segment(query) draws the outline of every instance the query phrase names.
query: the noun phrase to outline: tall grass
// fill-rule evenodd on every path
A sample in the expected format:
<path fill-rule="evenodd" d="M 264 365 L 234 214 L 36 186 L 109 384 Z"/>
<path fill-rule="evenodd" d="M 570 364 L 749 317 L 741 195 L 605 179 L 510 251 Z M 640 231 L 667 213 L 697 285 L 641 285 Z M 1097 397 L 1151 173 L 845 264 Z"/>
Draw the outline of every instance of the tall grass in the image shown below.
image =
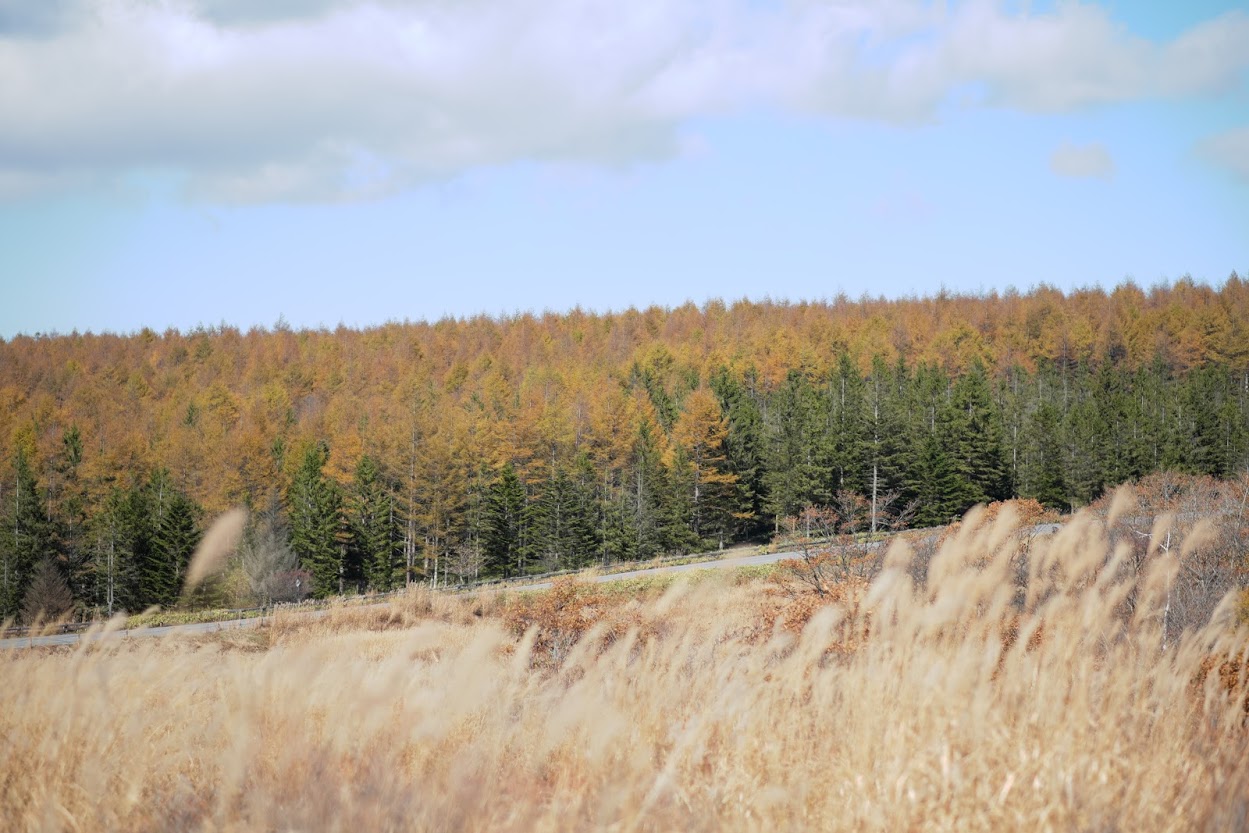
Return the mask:
<path fill-rule="evenodd" d="M 896 544 L 870 587 L 813 612 L 796 631 L 785 607 L 803 603 L 758 581 L 683 583 L 638 599 L 570 584 L 544 595 L 455 598 L 419 591 L 385 611 L 344 609 L 318 619 L 278 619 L 269 628 L 206 639 L 107 641 L 59 651 L 11 651 L 0 654 L 0 824 L 18 830 L 863 830 L 1234 830 L 1249 824 L 1243 630 L 1226 604 L 1205 627 L 1168 639 L 1162 622 L 1173 565 L 1161 556 L 1141 579 L 1124 570 L 1096 518 L 1080 516 L 1051 541 L 1030 541 L 1026 568 L 1011 514 L 966 525 L 933 556 L 923 585 L 911 577 L 909 550 Z"/>

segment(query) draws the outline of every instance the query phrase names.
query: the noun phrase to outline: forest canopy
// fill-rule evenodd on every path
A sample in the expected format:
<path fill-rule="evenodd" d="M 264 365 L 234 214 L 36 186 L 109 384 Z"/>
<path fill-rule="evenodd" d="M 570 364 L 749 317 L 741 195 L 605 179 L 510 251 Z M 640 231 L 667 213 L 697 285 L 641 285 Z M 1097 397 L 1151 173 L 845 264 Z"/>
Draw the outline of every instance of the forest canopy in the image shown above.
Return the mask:
<path fill-rule="evenodd" d="M 53 560 L 81 606 L 132 609 L 175 602 L 182 570 L 206 517 L 233 505 L 248 506 L 256 520 L 243 549 L 268 540 L 286 576 L 306 575 L 319 595 L 434 577 L 509 575 L 712 547 L 769 533 L 784 518 L 812 505 L 856 505 L 861 529 L 944 523 L 976 503 L 1022 495 L 1063 510 L 1087 504 L 1117 483 L 1163 469 L 1226 477 L 1249 464 L 1249 287 L 1235 273 L 1219 288 L 1184 280 L 1166 286 L 970 295 L 796 303 L 746 301 L 604 313 L 581 311 L 317 330 L 205 327 L 188 332 L 19 336 L 0 344 L 0 511 L 4 585 L 0 613 L 15 616 L 41 563 Z"/>

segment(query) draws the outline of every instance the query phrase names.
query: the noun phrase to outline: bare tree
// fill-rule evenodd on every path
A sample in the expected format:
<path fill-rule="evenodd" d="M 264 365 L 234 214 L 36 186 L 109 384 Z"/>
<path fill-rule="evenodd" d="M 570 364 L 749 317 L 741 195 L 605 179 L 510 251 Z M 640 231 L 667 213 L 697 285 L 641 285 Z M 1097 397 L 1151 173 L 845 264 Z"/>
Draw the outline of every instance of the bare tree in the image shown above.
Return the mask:
<path fill-rule="evenodd" d="M 31 625 L 38 621 L 50 621 L 58 619 L 72 609 L 74 602 L 70 589 L 54 562 L 49 558 L 43 558 L 36 568 L 32 581 L 23 599 L 21 611 L 22 619 L 25 624 Z"/>
<path fill-rule="evenodd" d="M 290 546 L 286 531 L 282 525 L 275 506 L 258 516 L 257 521 L 247 532 L 239 549 L 241 560 L 251 591 L 258 601 L 266 605 L 276 601 L 290 601 L 292 593 L 296 596 L 310 588 L 307 581 L 300 581 L 297 575 L 297 558 Z"/>
<path fill-rule="evenodd" d="M 452 550 L 449 563 L 447 569 L 456 575 L 459 584 L 463 584 L 468 580 L 474 581 L 478 579 L 481 568 L 485 565 L 486 559 L 479 542 L 475 539 L 470 539 L 461 543 Z"/>

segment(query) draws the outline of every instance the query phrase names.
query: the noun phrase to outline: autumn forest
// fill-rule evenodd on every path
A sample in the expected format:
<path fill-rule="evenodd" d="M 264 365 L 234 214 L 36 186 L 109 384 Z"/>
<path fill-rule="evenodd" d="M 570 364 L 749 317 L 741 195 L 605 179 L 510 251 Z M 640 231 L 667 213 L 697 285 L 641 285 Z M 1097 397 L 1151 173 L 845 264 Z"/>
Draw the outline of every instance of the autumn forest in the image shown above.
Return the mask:
<path fill-rule="evenodd" d="M 185 332 L 20 336 L 0 344 L 0 556 L 3 560 L 0 617 L 20 617 L 30 586 L 64 583 L 80 611 L 111 612 L 178 603 L 182 572 L 205 525 L 215 513 L 240 504 L 252 512 L 236 569 L 202 591 L 204 605 L 389 589 L 415 581 L 453 583 L 632 560 L 767 539 L 784 518 L 812 505 L 839 505 L 846 526 L 862 532 L 942 524 L 976 504 L 1020 495 L 1065 512 L 1086 505 L 1114 485 L 1161 469 L 1228 477 L 1249 465 L 1249 285 L 1234 274 L 1219 288 L 1183 280 L 1168 286 L 973 295 L 809 303 L 722 302 L 601 314 L 581 311 L 307 331 L 277 325 L 245 332 L 224 324 Z"/>

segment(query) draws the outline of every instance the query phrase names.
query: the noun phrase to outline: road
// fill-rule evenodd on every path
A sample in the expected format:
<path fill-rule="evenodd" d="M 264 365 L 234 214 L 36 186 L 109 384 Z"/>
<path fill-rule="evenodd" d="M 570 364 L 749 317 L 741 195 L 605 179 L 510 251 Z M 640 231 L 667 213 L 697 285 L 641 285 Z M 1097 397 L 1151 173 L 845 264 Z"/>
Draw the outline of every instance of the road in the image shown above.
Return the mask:
<path fill-rule="evenodd" d="M 43 646 L 73 645 L 85 640 L 198 634 L 257 627 L 264 621 L 264 616 L 241 619 L 172 626 L 166 626 L 88 634 L 72 633 L 30 637 L 12 637 L 0 639 L 0 649 Z M 798 555 L 794 550 L 750 556 L 738 556 L 678 565 L 643 568 L 622 572 L 599 575 L 583 579 L 595 583 L 602 583 L 639 577 L 712 569 L 733 568 L 769 564 Z M 552 580 L 511 586 L 518 590 L 540 590 L 550 588 L 553 584 Z M 1036 534 L 1052 534 L 1058 530 L 1059 524 L 1042 524 L 1033 528 Z M 327 615 L 326 610 L 312 610 L 303 614 L 314 617 Z M 867 545 L 874 549 L 884 545 L 883 541 Z M 381 607 L 388 603 L 383 602 L 372 606 Z"/>
<path fill-rule="evenodd" d="M 263 620 L 262 616 L 242 619 L 114 631 L 102 634 L 76 633 L 0 638 L 0 649 L 43 646 L 73 645 L 85 640 L 200 634 L 236 629 L 257 627 Z M 602 583 L 638 577 L 710 569 L 732 568 L 773 563 L 796 554 L 792 552 L 780 552 L 760 555 L 734 557 L 669 566 L 647 568 L 594 576 L 586 580 L 596 583 Z M 551 588 L 552 580 L 514 586 L 519 590 L 538 590 Z M 306 613 L 311 616 L 326 615 L 325 610 L 313 610 Z"/>

